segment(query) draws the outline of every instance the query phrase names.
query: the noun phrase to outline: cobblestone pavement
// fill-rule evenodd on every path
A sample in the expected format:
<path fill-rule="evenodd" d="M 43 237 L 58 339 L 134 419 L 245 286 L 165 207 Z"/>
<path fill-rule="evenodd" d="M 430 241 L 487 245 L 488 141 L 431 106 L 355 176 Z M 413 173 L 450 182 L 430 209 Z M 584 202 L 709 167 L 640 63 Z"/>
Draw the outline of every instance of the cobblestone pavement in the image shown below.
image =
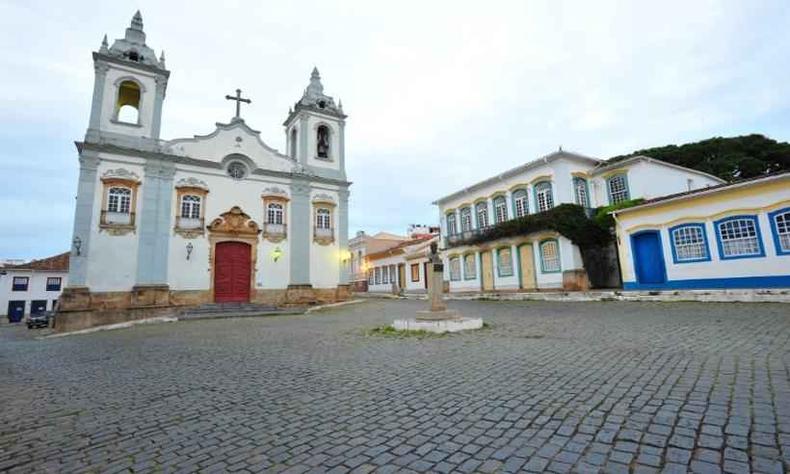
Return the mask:
<path fill-rule="evenodd" d="M 33 340 L 26 328 L 0 327 L 0 471 L 122 472 L 220 471 L 355 472 L 504 472 L 527 471 L 578 472 L 783 472 L 790 468 L 790 306 L 773 304 L 482 302 L 453 302 L 465 315 L 485 317 L 492 327 L 470 333 L 423 339 L 365 335 L 365 330 L 411 314 L 425 303 L 409 301 L 372 301 L 308 315 L 173 323 L 48 340 Z"/>

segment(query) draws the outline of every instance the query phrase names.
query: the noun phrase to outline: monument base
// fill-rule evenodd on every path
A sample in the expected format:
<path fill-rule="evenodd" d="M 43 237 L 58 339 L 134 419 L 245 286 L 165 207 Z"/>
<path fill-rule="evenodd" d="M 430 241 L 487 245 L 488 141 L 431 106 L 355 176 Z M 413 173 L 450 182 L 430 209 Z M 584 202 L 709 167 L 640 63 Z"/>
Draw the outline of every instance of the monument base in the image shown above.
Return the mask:
<path fill-rule="evenodd" d="M 416 320 L 427 321 L 452 320 L 462 319 L 462 317 L 458 311 L 447 309 L 443 310 L 437 311 L 424 310 L 426 311 L 417 311 L 416 315 L 417 313 Z"/>
<path fill-rule="evenodd" d="M 457 316 L 453 318 L 437 319 L 421 319 L 421 318 L 405 320 L 395 320 L 392 326 L 394 329 L 404 331 L 408 330 L 413 331 L 426 331 L 434 333 L 457 332 L 466 330 L 479 329 L 483 328 L 483 320 L 479 318 L 467 318 L 461 317 L 457 312 L 451 311 Z M 427 311 L 424 313 L 431 313 Z"/>

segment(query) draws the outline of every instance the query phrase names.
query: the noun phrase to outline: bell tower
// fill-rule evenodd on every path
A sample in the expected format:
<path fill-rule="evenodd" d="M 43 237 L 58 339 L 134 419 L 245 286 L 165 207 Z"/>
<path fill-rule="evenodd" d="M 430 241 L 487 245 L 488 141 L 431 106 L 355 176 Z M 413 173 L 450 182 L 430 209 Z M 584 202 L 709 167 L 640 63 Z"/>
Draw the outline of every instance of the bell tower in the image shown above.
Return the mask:
<path fill-rule="evenodd" d="M 141 13 L 137 11 L 134 15 L 124 37 L 116 40 L 109 46 L 106 34 L 98 51 L 93 53 L 95 72 L 95 79 L 90 120 L 85 142 L 107 141 L 142 145 L 146 139 L 157 140 L 160 135 L 162 109 L 169 73 L 165 66 L 163 51 L 158 59 L 153 49 L 147 45 Z"/>
<path fill-rule="evenodd" d="M 301 165 L 315 174 L 333 178 L 345 179 L 345 153 L 344 132 L 346 115 L 344 114 L 341 100 L 336 104 L 333 98 L 325 94 L 318 69 L 314 68 L 311 74 L 310 81 L 301 98 L 289 112 L 288 117 L 284 123 L 286 136 L 286 153 Z"/>

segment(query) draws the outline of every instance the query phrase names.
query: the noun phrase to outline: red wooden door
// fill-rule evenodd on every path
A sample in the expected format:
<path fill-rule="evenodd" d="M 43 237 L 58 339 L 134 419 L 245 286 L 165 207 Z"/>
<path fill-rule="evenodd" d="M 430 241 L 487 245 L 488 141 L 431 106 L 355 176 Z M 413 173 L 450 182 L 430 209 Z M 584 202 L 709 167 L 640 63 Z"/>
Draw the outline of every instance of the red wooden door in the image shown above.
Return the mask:
<path fill-rule="evenodd" d="M 216 245 L 215 254 L 214 284 L 215 302 L 248 302 L 250 298 L 251 274 L 251 249 L 249 244 L 238 242 L 221 242 Z"/>

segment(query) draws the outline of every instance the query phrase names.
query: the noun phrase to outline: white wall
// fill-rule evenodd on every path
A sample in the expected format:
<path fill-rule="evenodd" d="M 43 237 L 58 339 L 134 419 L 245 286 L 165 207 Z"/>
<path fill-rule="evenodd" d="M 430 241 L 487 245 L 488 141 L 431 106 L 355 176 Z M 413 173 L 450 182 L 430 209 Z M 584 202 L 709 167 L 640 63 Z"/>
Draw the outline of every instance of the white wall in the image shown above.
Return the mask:
<path fill-rule="evenodd" d="M 6 275 L 0 275 L 0 316 L 7 316 L 8 306 L 9 301 L 26 301 L 25 314 L 30 314 L 32 300 L 47 300 L 47 310 L 53 310 L 53 301 L 58 299 L 63 289 L 67 284 L 67 280 L 68 272 L 22 270 L 4 269 L 0 268 L 0 272 L 6 272 Z M 29 277 L 28 291 L 12 291 L 12 284 L 14 276 Z M 61 277 L 61 286 L 59 291 L 46 291 L 46 282 L 48 277 Z"/>
<path fill-rule="evenodd" d="M 339 275 L 342 256 L 340 252 L 339 240 L 338 217 L 339 206 L 332 207 L 331 223 L 334 233 L 333 243 L 326 245 L 317 244 L 311 236 L 310 257 L 310 279 L 314 288 L 335 288 L 339 283 Z M 339 202 L 336 188 L 314 188 L 311 192 L 311 203 L 319 195 L 328 195 L 337 203 Z M 315 227 L 315 221 L 313 205 L 311 204 L 310 213 L 310 231 L 312 237 Z"/>
<path fill-rule="evenodd" d="M 406 264 L 406 279 L 408 285 L 409 275 L 409 270 L 408 265 L 403 254 L 368 261 L 371 270 L 373 270 L 375 276 L 375 268 L 394 265 L 395 271 L 395 276 L 394 281 L 397 282 L 398 269 L 398 265 L 402 264 Z M 374 283 L 368 285 L 368 292 L 373 292 L 392 293 L 393 281 L 391 274 L 390 275 L 387 284 L 382 283 L 376 284 L 374 279 Z"/>

